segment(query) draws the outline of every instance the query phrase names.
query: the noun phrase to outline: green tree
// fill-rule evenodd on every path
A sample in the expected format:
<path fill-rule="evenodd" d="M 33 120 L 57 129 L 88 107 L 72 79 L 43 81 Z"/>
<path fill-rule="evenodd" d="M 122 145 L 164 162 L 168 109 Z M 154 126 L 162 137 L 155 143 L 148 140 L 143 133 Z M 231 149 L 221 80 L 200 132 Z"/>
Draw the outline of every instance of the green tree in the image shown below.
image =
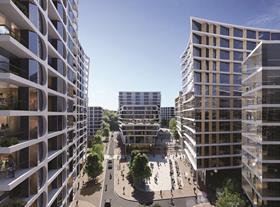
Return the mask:
<path fill-rule="evenodd" d="M 246 203 L 244 199 L 243 200 L 238 192 L 238 186 L 230 179 L 229 179 L 224 182 L 222 190 L 219 192 L 217 192 L 218 196 L 217 196 L 218 198 L 216 202 L 216 207 L 245 207 L 246 205 Z"/>
<path fill-rule="evenodd" d="M 85 169 L 86 172 L 89 177 L 95 180 L 97 176 L 101 174 L 103 170 L 102 162 L 101 162 L 97 153 L 93 152 L 89 154 L 87 158 Z"/>
<path fill-rule="evenodd" d="M 147 155 L 146 155 L 142 153 L 137 153 L 134 158 L 130 169 L 130 173 L 132 176 L 133 180 L 135 184 L 142 182 L 145 179 L 150 178 L 152 174 L 151 171 L 150 167 L 148 164 L 148 159 Z"/>
<path fill-rule="evenodd" d="M 92 153 L 96 153 L 97 154 L 100 161 L 103 161 L 104 159 L 104 155 L 103 151 L 104 153 L 104 148 L 103 144 L 96 144 L 92 146 Z"/>
<path fill-rule="evenodd" d="M 172 133 L 174 133 L 176 130 L 176 123 L 177 125 L 176 120 L 177 119 L 173 118 L 169 121 L 169 128 Z"/>
<path fill-rule="evenodd" d="M 109 137 L 110 133 L 110 128 L 109 127 L 105 127 L 104 129 L 103 127 L 103 136 L 105 137 Z"/>
<path fill-rule="evenodd" d="M 116 111 L 108 110 L 104 110 L 104 118 L 109 121 L 105 121 L 108 123 L 109 123 L 110 127 L 110 131 L 118 131 L 119 129 L 118 116 Z M 105 118 L 106 117 L 108 118 Z"/>
<path fill-rule="evenodd" d="M 140 151 L 138 150 L 132 150 L 131 153 L 131 157 L 129 167 L 131 167 L 134 159 L 136 155 L 140 153 Z"/>
<path fill-rule="evenodd" d="M 102 144 L 102 135 L 101 135 L 98 133 L 97 132 L 92 141 L 92 146 L 96 144 Z"/>

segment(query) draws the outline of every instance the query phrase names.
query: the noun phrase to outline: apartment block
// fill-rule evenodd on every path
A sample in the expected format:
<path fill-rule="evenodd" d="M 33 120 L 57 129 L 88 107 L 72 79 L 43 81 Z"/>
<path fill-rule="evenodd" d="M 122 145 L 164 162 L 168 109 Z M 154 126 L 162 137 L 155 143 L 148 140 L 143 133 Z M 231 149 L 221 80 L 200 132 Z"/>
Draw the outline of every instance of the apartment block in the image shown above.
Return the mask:
<path fill-rule="evenodd" d="M 89 63 L 89 59 L 85 54 L 79 42 L 77 34 L 78 10 L 77 0 L 46 0 L 34 1 L 0 0 L 0 7 L 0 203 L 18 200 L 25 202 L 25 206 L 38 207 L 47 207 L 69 206 L 78 188 L 78 177 L 83 166 L 86 154 L 87 132 L 87 94 Z"/>
<path fill-rule="evenodd" d="M 175 117 L 175 112 L 173 111 L 175 111 L 174 107 L 161 107 L 160 110 L 160 118 L 161 122 L 166 122 L 167 124 L 167 128 L 168 126 L 168 124 L 171 119 Z"/>
<path fill-rule="evenodd" d="M 103 118 L 103 108 L 98 106 L 94 106 L 96 107 L 88 107 L 88 135 L 90 136 L 94 136 L 97 130 L 101 129 L 102 128 Z"/>
<path fill-rule="evenodd" d="M 224 177 L 233 177 L 241 180 L 241 71 L 241 66 L 242 62 L 256 46 L 261 40 L 276 40 L 280 39 L 280 31 L 274 30 L 246 27 L 212 21 L 191 17 L 190 21 L 191 27 L 188 45 L 181 57 L 182 95 L 182 108 L 181 112 L 182 126 L 182 132 L 184 150 L 196 176 L 200 183 L 208 186 L 212 186 L 219 182 Z"/>
<path fill-rule="evenodd" d="M 156 141 L 157 135 L 160 125 L 159 123 L 160 119 L 160 112 L 161 96 L 160 92 L 119 92 L 119 114 L 120 130 L 123 143 L 127 146 L 128 145 L 134 147 L 142 147 L 153 146 Z"/>
<path fill-rule="evenodd" d="M 279 185 L 280 179 L 280 41 L 263 41 L 255 48 L 244 62 L 243 66 L 242 91 L 242 161 L 243 165 L 242 170 L 242 184 L 244 191 L 255 207 L 276 207 L 280 206 L 280 189 Z"/>

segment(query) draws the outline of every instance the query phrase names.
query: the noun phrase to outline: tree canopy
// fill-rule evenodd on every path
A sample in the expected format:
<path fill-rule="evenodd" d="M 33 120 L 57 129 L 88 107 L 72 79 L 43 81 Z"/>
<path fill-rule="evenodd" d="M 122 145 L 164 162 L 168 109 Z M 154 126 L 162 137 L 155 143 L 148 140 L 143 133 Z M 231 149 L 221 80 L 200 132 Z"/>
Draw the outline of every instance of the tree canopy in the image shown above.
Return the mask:
<path fill-rule="evenodd" d="M 144 180 L 145 179 L 150 178 L 152 174 L 151 171 L 150 167 L 148 164 L 148 159 L 147 155 L 146 155 L 142 153 L 137 153 L 133 159 L 130 169 L 130 172 L 132 176 L 135 183 L 138 183 Z"/>
<path fill-rule="evenodd" d="M 104 110 L 104 118 L 103 120 L 107 122 L 109 124 L 110 130 L 111 131 L 117 131 L 119 130 L 118 117 L 117 113 L 116 111 L 108 110 Z"/>
<path fill-rule="evenodd" d="M 218 198 L 216 202 L 216 207 L 246 207 L 246 203 L 244 199 L 241 198 L 241 196 L 236 189 L 236 187 L 232 181 L 231 179 L 230 179 L 226 181 L 223 187 L 222 191 L 217 193 L 218 194 Z"/>
<path fill-rule="evenodd" d="M 86 164 L 85 169 L 85 170 L 89 177 L 96 179 L 96 177 L 102 173 L 103 169 L 102 163 L 99 158 L 99 155 L 95 152 L 93 152 L 88 155 Z"/>

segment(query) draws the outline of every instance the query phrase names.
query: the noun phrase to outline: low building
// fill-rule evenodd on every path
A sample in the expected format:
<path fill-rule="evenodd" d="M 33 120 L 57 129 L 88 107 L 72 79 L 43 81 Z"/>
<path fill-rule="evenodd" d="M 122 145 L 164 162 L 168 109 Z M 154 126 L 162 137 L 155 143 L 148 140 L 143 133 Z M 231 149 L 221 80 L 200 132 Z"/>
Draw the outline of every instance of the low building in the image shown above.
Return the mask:
<path fill-rule="evenodd" d="M 242 186 L 244 191 L 252 203 L 254 207 L 276 207 L 280 206 L 280 190 L 279 186 L 280 178 L 280 105 L 280 41 L 263 41 L 257 46 L 243 63 L 242 92 L 242 164 Z"/>
<path fill-rule="evenodd" d="M 123 143 L 126 146 L 136 147 L 140 148 L 154 145 L 156 141 L 158 131 L 160 126 L 159 122 L 160 118 L 160 110 L 161 96 L 160 92 L 119 92 L 119 116 L 120 130 Z"/>
<path fill-rule="evenodd" d="M 90 136 L 94 136 L 97 130 L 101 129 L 102 128 L 103 118 L 103 108 L 98 106 L 94 106 L 96 107 L 88 107 L 88 135 Z"/>
<path fill-rule="evenodd" d="M 161 107 L 160 110 L 160 118 L 162 127 L 168 127 L 169 121 L 173 118 L 175 117 L 174 111 L 174 107 Z"/>

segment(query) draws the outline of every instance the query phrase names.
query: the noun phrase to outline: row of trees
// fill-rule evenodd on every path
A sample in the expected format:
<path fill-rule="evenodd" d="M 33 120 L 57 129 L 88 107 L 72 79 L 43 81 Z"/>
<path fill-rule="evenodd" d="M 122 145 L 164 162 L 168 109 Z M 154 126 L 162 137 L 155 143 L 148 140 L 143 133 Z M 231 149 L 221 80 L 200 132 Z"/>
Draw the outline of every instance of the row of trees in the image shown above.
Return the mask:
<path fill-rule="evenodd" d="M 87 161 L 85 168 L 87 175 L 91 178 L 95 180 L 103 171 L 103 167 L 102 163 L 104 160 L 104 146 L 103 141 L 107 139 L 109 137 L 110 133 L 110 118 L 108 118 L 105 114 L 103 121 L 102 127 L 101 129 L 96 131 L 95 136 L 89 138 L 89 145 L 90 149 L 88 154 Z"/>

